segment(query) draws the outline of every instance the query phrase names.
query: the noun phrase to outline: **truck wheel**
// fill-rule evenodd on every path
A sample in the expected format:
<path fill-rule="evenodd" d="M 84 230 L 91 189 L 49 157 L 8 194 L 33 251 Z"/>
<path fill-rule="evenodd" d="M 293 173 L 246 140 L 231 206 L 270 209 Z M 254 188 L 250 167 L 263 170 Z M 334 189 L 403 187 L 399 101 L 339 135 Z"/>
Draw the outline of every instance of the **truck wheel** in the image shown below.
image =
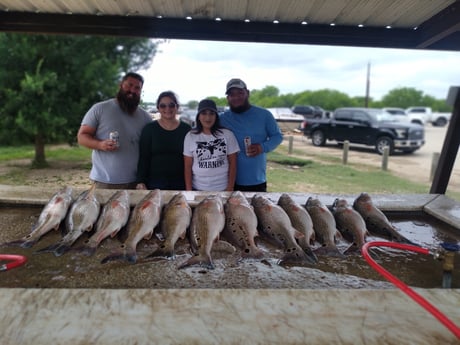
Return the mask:
<path fill-rule="evenodd" d="M 326 142 L 326 138 L 324 132 L 321 130 L 315 130 L 311 135 L 313 145 L 316 146 L 324 146 Z"/>
<path fill-rule="evenodd" d="M 443 127 L 447 124 L 447 120 L 444 118 L 439 118 L 432 124 L 435 126 Z"/>
<path fill-rule="evenodd" d="M 390 155 L 394 153 L 394 143 L 391 137 L 383 136 L 377 139 L 375 147 L 377 153 L 381 155 L 383 154 L 384 150 L 385 147 L 389 147 L 389 153 Z"/>

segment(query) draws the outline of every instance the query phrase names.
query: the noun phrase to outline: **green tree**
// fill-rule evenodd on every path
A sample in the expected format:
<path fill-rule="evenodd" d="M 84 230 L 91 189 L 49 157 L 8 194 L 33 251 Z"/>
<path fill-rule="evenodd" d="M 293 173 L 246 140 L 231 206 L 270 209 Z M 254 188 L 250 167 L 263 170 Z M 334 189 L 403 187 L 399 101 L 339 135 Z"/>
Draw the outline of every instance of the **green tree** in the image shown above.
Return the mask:
<path fill-rule="evenodd" d="M 423 101 L 424 97 L 423 92 L 414 88 L 402 87 L 403 88 L 398 88 L 390 90 L 382 99 L 382 104 L 388 107 L 392 107 L 407 108 L 411 106 L 424 106 Z"/>
<path fill-rule="evenodd" d="M 34 166 L 46 166 L 45 145 L 49 143 L 66 141 L 70 143 L 75 143 L 76 134 L 83 116 L 93 103 L 115 96 L 120 79 L 125 72 L 148 68 L 157 50 L 158 43 L 148 39 L 132 38 L 120 38 L 89 36 L 65 36 L 0 33 L 0 59 L 6 68 L 0 69 L 0 83 L 3 87 L 0 91 L 0 144 L 34 143 L 35 149 Z"/>

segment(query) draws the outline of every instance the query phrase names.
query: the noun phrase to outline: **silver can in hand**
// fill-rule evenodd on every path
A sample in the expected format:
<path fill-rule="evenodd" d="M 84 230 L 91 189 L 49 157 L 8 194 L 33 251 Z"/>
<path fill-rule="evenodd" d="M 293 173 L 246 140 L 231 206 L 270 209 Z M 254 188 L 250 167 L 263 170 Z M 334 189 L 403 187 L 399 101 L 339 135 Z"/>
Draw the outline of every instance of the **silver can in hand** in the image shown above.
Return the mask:
<path fill-rule="evenodd" d="M 111 131 L 109 134 L 109 139 L 114 141 L 115 142 L 115 146 L 118 147 L 119 147 L 119 135 L 118 131 Z"/>
<path fill-rule="evenodd" d="M 249 147 L 251 144 L 251 137 L 247 136 L 244 139 L 245 151 L 246 155 L 249 155 L 248 151 Z"/>

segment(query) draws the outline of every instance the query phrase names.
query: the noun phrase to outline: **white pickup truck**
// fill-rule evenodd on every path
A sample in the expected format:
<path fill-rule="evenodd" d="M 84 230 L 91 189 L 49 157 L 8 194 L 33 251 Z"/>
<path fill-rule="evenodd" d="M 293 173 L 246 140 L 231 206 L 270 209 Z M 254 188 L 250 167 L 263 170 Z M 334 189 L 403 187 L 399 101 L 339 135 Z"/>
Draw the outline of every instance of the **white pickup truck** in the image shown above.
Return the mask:
<path fill-rule="evenodd" d="M 430 122 L 434 126 L 444 127 L 447 124 L 451 117 L 451 113 L 433 112 L 431 108 L 427 107 L 418 106 L 416 107 L 410 107 L 406 109 L 406 113 L 412 123 L 418 123 L 424 125 Z"/>

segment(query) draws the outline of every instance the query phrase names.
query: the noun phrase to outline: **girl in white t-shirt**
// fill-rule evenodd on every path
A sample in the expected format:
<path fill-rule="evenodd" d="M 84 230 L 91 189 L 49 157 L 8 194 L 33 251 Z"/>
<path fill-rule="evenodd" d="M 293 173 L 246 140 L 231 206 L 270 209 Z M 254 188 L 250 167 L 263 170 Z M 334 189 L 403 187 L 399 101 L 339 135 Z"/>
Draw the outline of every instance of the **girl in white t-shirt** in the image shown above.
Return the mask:
<path fill-rule="evenodd" d="M 229 130 L 220 126 L 218 111 L 215 102 L 208 99 L 199 102 L 196 123 L 196 127 L 189 132 L 185 137 L 184 142 L 184 170 L 186 190 L 213 191 L 233 191 L 236 175 L 237 154 L 240 151 L 238 143 L 233 133 Z"/>

